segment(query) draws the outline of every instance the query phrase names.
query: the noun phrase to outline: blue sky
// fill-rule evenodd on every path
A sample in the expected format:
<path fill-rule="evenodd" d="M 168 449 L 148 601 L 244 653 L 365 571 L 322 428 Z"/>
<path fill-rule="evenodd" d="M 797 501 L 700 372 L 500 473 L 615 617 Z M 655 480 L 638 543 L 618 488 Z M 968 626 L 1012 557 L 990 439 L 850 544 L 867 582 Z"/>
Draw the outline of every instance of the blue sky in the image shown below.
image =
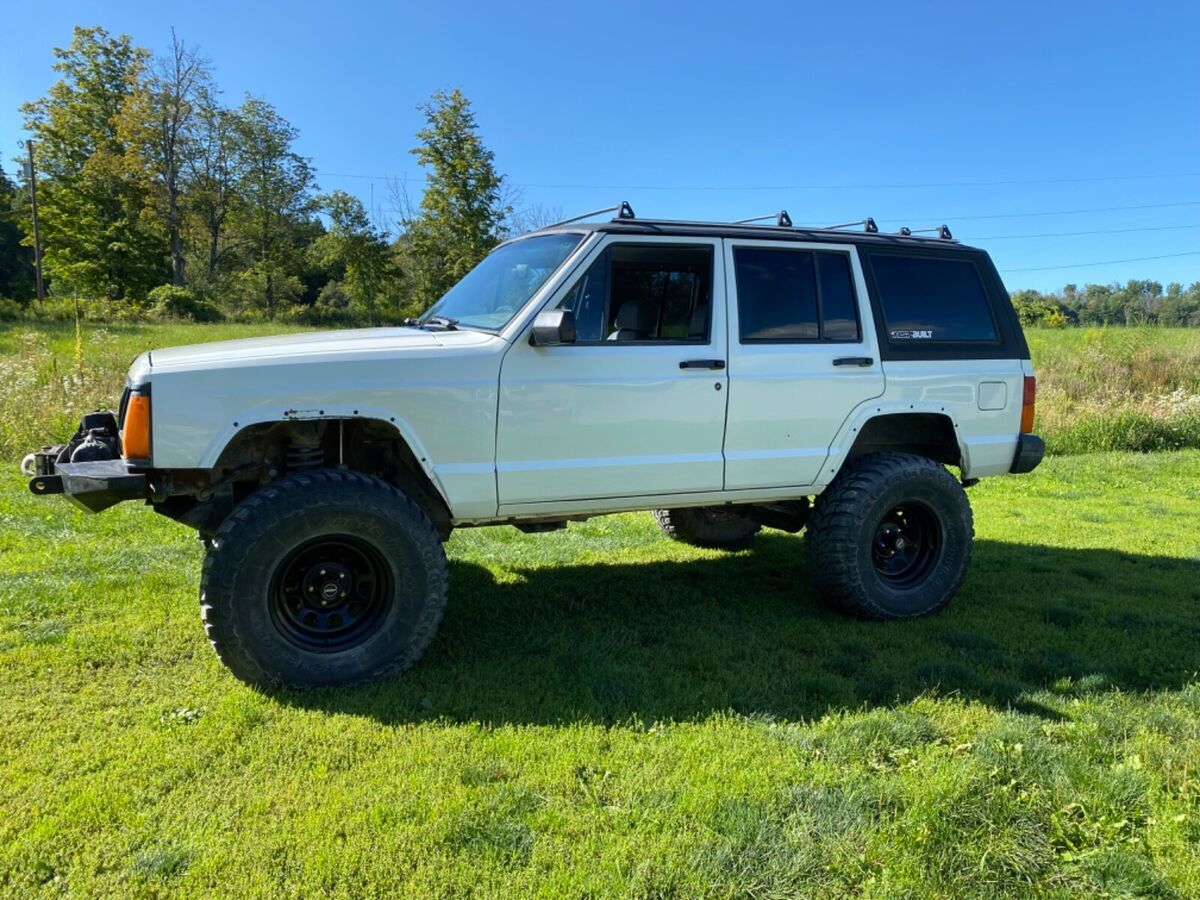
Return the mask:
<path fill-rule="evenodd" d="M 313 159 L 322 189 L 346 188 L 390 216 L 387 176 L 406 176 L 418 188 L 422 177 L 409 151 L 422 121 L 415 107 L 438 87 L 461 87 L 475 104 L 482 135 L 525 204 L 575 213 L 628 198 L 641 216 L 728 219 L 788 209 L 796 223 L 826 224 L 874 216 L 885 230 L 948 223 L 957 237 L 990 249 L 1011 289 L 1145 277 L 1189 283 L 1200 277 L 1200 2 L 1167 2 L 841 3 L 555 3 L 209 2 L 190 4 L 56 1 L 5 5 L 6 38 L 0 58 L 0 149 L 8 172 L 22 134 L 18 103 L 42 94 L 53 80 L 51 46 L 67 44 L 74 24 L 100 24 L 156 51 L 165 48 L 171 27 L 210 56 L 229 103 L 249 91 L 268 99 L 301 130 L 300 151 Z M 1084 266 L 1077 264 L 1167 255 L 1162 259 Z"/>

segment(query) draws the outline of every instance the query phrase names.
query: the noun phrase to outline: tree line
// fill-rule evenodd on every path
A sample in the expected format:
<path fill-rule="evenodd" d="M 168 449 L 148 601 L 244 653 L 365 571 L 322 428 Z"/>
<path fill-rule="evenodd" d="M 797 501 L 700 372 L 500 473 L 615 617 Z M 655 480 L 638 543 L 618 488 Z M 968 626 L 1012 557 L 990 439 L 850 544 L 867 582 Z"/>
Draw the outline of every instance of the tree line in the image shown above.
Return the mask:
<path fill-rule="evenodd" d="M 1200 282 L 1195 282 L 1186 288 L 1178 282 L 1164 286 L 1158 281 L 1133 279 L 1121 284 L 1086 284 L 1081 288 L 1074 284 L 1067 284 L 1058 292 L 1044 293 L 1033 290 L 1016 291 L 1010 296 L 1023 324 L 1053 327 L 1088 326 L 1160 325 L 1182 327 L 1200 327 Z"/>
<path fill-rule="evenodd" d="M 413 152 L 428 175 L 420 202 L 410 203 L 402 187 L 393 186 L 403 212 L 399 222 L 379 224 L 358 198 L 343 191 L 320 192 L 311 161 L 296 151 L 298 131 L 265 99 L 247 94 L 236 106 L 224 103 L 211 61 L 173 34 L 167 51 L 159 56 L 99 27 L 76 28 L 70 46 L 53 50 L 58 79 L 45 96 L 21 106 L 33 142 L 44 272 L 51 298 L 84 298 L 117 315 L 161 314 L 212 320 L 226 315 L 320 321 L 390 321 L 421 312 L 507 235 L 529 223 L 512 208 L 512 195 L 480 137 L 470 104 L 460 91 L 438 91 L 420 108 L 426 119 Z M 31 204 L 27 188 L 0 170 L 0 297 L 9 297 L 8 310 L 28 307 L 34 292 Z"/>

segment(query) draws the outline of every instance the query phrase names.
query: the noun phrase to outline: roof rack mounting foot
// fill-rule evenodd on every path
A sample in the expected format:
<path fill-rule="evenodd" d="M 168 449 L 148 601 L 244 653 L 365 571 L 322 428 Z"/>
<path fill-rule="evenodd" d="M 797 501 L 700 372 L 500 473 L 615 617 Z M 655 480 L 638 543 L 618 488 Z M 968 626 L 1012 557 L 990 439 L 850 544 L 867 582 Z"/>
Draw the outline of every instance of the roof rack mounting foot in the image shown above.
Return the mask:
<path fill-rule="evenodd" d="M 864 226 L 864 231 L 867 233 L 878 233 L 878 227 L 874 219 L 869 217 L 863 222 Z"/>
<path fill-rule="evenodd" d="M 622 201 L 619 206 L 618 211 L 617 218 L 623 220 L 630 220 L 636 218 L 634 211 L 628 201 Z"/>
<path fill-rule="evenodd" d="M 778 215 L 776 221 L 777 227 L 792 227 L 793 224 L 789 214 L 786 210 L 781 210 Z"/>
<path fill-rule="evenodd" d="M 952 240 L 953 238 L 950 230 L 947 225 L 943 224 L 938 228 L 938 237 L 945 240 Z"/>

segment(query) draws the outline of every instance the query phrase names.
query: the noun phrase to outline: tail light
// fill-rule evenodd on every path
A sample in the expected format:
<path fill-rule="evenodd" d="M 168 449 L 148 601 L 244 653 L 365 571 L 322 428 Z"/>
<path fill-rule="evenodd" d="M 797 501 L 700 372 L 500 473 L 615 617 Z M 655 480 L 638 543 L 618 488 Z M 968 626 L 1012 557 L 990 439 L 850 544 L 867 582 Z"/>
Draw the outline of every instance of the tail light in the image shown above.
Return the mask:
<path fill-rule="evenodd" d="M 121 435 L 122 456 L 127 460 L 148 460 L 150 456 L 150 398 L 147 394 L 133 393 L 128 399 L 128 403 L 124 411 Z"/>
<path fill-rule="evenodd" d="M 1020 433 L 1032 433 L 1034 425 L 1036 393 L 1036 377 L 1031 375 L 1024 376 L 1022 407 L 1020 426 Z"/>

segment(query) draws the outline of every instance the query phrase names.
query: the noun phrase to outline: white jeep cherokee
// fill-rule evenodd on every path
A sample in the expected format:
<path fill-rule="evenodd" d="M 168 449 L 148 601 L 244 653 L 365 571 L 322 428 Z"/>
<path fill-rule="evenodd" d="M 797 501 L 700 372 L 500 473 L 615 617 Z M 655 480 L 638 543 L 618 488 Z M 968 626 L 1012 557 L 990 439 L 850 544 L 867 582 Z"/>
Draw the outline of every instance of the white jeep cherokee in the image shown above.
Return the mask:
<path fill-rule="evenodd" d="M 762 526 L 794 532 L 807 527 L 808 572 L 817 592 L 854 613 L 873 618 L 905 618 L 935 612 L 949 601 L 963 580 L 972 550 L 973 522 L 964 487 L 984 476 L 1031 471 L 1042 458 L 1043 442 L 1031 433 L 1035 384 L 1026 343 L 1002 283 L 986 252 L 959 245 L 943 226 L 935 238 L 879 233 L 870 219 L 863 230 L 794 228 L 783 212 L 772 226 L 639 220 L 624 203 L 610 222 L 569 221 L 508 241 L 495 250 L 419 320 L 404 327 L 293 335 L 149 351 L 134 360 L 118 413 L 89 413 L 71 442 L 30 455 L 25 463 L 34 494 L 62 493 L 92 512 L 134 498 L 197 530 L 208 548 L 199 590 L 203 622 L 215 650 L 235 675 L 251 683 L 300 687 L 362 682 L 399 672 L 414 664 L 433 638 L 447 600 L 448 566 L 442 543 L 456 527 L 505 524 L 540 532 L 600 514 L 650 509 L 669 538 L 706 547 L 743 547 Z"/>

